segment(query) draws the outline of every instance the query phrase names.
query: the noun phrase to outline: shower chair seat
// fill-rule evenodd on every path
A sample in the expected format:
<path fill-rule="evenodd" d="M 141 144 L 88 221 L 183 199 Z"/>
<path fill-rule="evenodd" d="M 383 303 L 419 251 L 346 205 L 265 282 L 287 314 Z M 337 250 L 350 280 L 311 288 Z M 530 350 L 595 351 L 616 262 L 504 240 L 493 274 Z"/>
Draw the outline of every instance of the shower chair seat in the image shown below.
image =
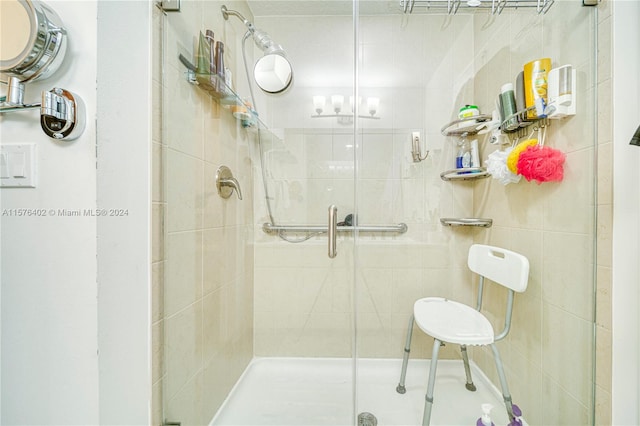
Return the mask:
<path fill-rule="evenodd" d="M 487 318 L 479 312 L 465 304 L 439 297 L 428 297 L 416 301 L 414 305 L 414 312 L 415 322 L 423 332 L 441 341 L 462 345 L 487 345 L 493 342 L 494 336 L 493 328 Z"/>
<path fill-rule="evenodd" d="M 477 390 L 472 380 L 466 346 L 490 346 L 494 356 L 506 409 L 510 420 L 510 425 L 521 424 L 517 418 L 520 414 L 512 402 L 502 364 L 495 342 L 505 338 L 510 331 L 514 292 L 523 292 L 527 289 L 529 270 L 529 262 L 525 256 L 508 250 L 492 246 L 475 244 L 471 246 L 467 261 L 469 269 L 480 277 L 478 286 L 477 305 L 475 309 L 465 304 L 439 297 L 429 297 L 416 300 L 408 328 L 400 380 L 396 389 L 399 394 L 406 393 L 405 380 L 414 323 L 426 334 L 434 338 L 433 348 L 423 416 L 423 426 L 429 425 L 433 400 L 438 355 L 441 344 L 445 342 L 460 345 L 466 377 L 466 388 L 471 391 Z M 496 337 L 493 327 L 487 318 L 480 312 L 482 305 L 482 296 L 485 278 L 507 288 L 507 306 L 503 329 Z"/>

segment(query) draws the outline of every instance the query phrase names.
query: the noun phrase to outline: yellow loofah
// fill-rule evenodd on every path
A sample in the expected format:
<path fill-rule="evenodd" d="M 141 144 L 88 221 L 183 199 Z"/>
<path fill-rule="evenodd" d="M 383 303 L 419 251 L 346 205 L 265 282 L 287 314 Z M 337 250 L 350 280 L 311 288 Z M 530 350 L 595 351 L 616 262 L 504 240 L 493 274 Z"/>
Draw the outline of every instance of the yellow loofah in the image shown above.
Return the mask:
<path fill-rule="evenodd" d="M 529 139 L 518 144 L 509 154 L 507 158 L 507 166 L 510 171 L 515 174 L 518 174 L 517 165 L 520 154 L 524 151 L 527 147 L 536 145 L 539 141 L 536 139 Z"/>

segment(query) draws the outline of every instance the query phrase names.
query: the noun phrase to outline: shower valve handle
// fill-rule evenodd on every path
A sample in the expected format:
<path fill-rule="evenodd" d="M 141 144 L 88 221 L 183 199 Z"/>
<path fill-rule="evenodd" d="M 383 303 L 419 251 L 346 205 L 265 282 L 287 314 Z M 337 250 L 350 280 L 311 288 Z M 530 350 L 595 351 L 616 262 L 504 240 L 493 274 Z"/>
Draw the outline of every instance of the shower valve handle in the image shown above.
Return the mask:
<path fill-rule="evenodd" d="M 328 211 L 328 258 L 335 258 L 337 254 L 336 246 L 337 226 L 337 207 L 334 205 L 330 205 Z"/>

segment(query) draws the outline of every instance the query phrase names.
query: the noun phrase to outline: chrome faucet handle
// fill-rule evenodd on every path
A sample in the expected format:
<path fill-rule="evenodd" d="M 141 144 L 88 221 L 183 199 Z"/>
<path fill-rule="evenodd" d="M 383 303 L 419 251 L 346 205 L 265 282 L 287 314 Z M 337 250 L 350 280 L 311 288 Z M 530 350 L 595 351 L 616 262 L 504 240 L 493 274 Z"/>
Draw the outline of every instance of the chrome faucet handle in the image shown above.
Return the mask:
<path fill-rule="evenodd" d="M 226 179 L 221 179 L 220 182 L 222 189 L 226 188 L 230 188 L 232 193 L 234 189 L 235 190 L 238 197 L 238 199 L 242 200 L 242 194 L 240 186 L 238 181 L 234 178 L 228 178 Z M 227 198 L 229 197 L 224 197 Z"/>
<path fill-rule="evenodd" d="M 242 193 L 240 185 L 238 181 L 234 178 L 232 173 L 230 169 L 226 166 L 222 165 L 218 169 L 216 173 L 216 185 L 218 193 L 222 198 L 227 199 L 230 197 L 235 189 L 238 199 L 242 200 Z"/>

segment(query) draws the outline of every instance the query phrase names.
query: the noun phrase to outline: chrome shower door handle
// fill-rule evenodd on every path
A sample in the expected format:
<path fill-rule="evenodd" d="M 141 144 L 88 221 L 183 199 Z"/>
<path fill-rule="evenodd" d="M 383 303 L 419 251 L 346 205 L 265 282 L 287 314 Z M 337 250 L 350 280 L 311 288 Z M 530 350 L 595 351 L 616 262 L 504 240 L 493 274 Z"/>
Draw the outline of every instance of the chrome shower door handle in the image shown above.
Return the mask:
<path fill-rule="evenodd" d="M 328 258 L 335 258 L 337 254 L 336 246 L 337 226 L 337 208 L 334 204 L 328 207 Z"/>

